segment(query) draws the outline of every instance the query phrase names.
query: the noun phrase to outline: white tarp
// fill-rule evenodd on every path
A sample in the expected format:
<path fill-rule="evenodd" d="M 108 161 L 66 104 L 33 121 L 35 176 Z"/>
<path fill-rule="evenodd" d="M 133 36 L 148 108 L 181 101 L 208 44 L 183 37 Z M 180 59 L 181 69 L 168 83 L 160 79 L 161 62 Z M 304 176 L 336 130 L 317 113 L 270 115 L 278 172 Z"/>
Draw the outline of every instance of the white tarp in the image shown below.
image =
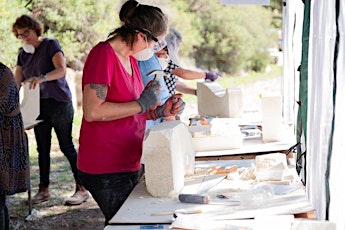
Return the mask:
<path fill-rule="evenodd" d="M 288 7 L 283 7 L 283 53 L 284 57 L 283 76 L 283 120 L 285 124 L 296 124 L 296 120 L 297 116 L 298 106 L 296 102 L 299 100 L 299 78 L 300 74 L 297 69 L 301 63 L 302 41 L 303 16 L 304 12 L 304 3 L 300 0 L 290 0 L 288 3 Z"/>
<path fill-rule="evenodd" d="M 310 7 L 310 30 L 308 68 L 308 88 L 307 143 L 307 193 L 311 202 L 316 210 L 316 218 L 323 220 L 326 216 L 326 201 L 325 178 L 330 137 L 333 111 L 333 69 L 334 51 L 336 34 L 335 13 L 335 0 L 311 0 Z"/>
<path fill-rule="evenodd" d="M 344 182 L 345 169 L 344 165 L 345 161 L 345 144 L 343 131 L 345 130 L 345 91 L 345 37 L 344 33 L 345 29 L 345 5 L 343 0 L 340 1 L 339 31 L 340 36 L 339 39 L 339 51 L 336 70 L 337 82 L 337 86 L 335 110 L 335 120 L 333 142 L 330 172 L 330 197 L 329 220 L 337 224 L 337 229 L 345 229 L 345 220 L 343 210 L 345 202 L 345 180 Z"/>

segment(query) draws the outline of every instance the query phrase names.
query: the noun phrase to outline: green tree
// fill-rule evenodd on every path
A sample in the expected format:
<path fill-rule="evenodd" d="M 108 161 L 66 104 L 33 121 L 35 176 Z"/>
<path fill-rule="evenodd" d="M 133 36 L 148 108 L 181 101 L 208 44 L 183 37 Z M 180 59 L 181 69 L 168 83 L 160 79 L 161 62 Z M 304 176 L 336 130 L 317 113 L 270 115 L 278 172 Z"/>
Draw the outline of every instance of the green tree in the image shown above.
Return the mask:
<path fill-rule="evenodd" d="M 262 70 L 269 62 L 268 48 L 273 46 L 274 40 L 273 32 L 270 25 L 272 12 L 261 6 L 245 6 L 241 5 L 233 6 L 224 6 L 220 4 L 211 4 L 211 0 L 198 1 L 194 0 L 191 5 L 190 10 L 196 14 L 200 20 L 196 25 L 201 33 L 203 40 L 199 47 L 194 47 L 194 57 L 198 66 L 202 68 L 213 69 L 217 69 L 224 72 L 233 73 L 244 70 Z"/>
<path fill-rule="evenodd" d="M 60 1 L 50 0 L 37 0 L 35 1 L 31 1 L 28 7 L 34 17 L 38 18 L 39 21 L 43 23 L 45 31 L 45 36 L 58 39 L 62 47 L 66 57 L 67 65 L 72 68 L 80 71 L 82 68 L 88 53 L 95 44 L 101 40 L 105 40 L 110 31 L 119 25 L 119 24 L 116 0 L 64 0 Z"/>
<path fill-rule="evenodd" d="M 276 40 L 276 34 L 272 35 L 279 26 L 273 26 L 272 17 L 281 4 L 281 0 L 271 0 L 271 7 L 253 6 L 225 6 L 211 0 L 176 0 L 172 1 L 160 0 L 138 0 L 142 4 L 157 5 L 169 16 L 169 25 L 179 30 L 183 36 L 183 41 L 179 52 L 180 56 L 194 59 L 198 67 L 206 69 L 232 73 L 245 70 L 261 70 L 268 62 L 268 47 L 273 47 Z M 37 17 L 44 25 L 45 31 L 44 36 L 58 39 L 64 51 L 68 66 L 77 70 L 81 70 L 88 52 L 98 42 L 105 39 L 110 31 L 119 26 L 118 11 L 125 0 L 11 0 L 0 0 L 0 12 L 2 16 L 1 24 L 4 29 L 0 35 L 0 41 L 7 44 L 0 48 L 0 58 L 6 64 L 15 65 L 18 49 L 22 44 L 11 34 L 11 26 L 17 17 L 24 13 Z"/>
<path fill-rule="evenodd" d="M 0 13 L 1 17 L 0 24 L 1 29 L 0 32 L 0 41 L 2 45 L 0 47 L 0 61 L 8 66 L 13 69 L 16 63 L 17 57 L 18 49 L 21 45 L 20 41 L 16 39 L 11 30 L 13 24 L 17 16 L 29 12 L 25 8 L 25 2 L 16 0 L 0 0 Z"/>

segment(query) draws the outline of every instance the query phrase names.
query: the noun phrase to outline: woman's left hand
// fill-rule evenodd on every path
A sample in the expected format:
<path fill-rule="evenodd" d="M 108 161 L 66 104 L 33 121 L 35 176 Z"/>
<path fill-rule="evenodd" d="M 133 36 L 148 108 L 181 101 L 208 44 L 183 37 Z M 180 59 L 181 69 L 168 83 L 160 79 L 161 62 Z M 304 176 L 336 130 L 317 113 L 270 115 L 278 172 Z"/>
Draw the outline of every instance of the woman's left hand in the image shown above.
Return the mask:
<path fill-rule="evenodd" d="M 32 77 L 24 81 L 24 83 L 29 83 L 30 85 L 29 89 L 30 88 L 31 89 L 35 89 L 37 85 L 45 81 L 44 77 L 42 76 L 40 77 Z"/>
<path fill-rule="evenodd" d="M 150 109 L 148 112 L 147 117 L 149 119 L 155 120 L 159 118 L 164 117 L 172 116 L 181 115 L 185 107 L 185 103 L 182 99 L 182 94 L 175 94 L 175 95 L 169 98 L 162 106 L 158 106 L 158 107 L 154 109 Z"/>

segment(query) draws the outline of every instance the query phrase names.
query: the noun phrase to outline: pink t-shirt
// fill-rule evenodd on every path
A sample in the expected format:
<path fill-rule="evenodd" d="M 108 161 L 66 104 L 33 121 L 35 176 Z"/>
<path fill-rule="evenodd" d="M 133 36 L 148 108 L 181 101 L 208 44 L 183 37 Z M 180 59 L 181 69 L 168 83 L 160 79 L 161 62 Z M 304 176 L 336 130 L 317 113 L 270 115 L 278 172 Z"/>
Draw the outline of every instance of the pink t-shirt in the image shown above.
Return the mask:
<path fill-rule="evenodd" d="M 86 173 L 95 174 L 100 174 L 122 172 L 132 172 L 140 169 L 140 160 L 142 152 L 142 146 L 146 119 L 145 114 L 138 114 L 117 120 L 88 122 L 83 117 L 80 133 L 78 159 L 77 165 L 78 169 Z M 139 98 L 144 88 L 138 65 L 136 59 L 130 57 L 133 70 L 133 76 L 131 76 L 125 71 L 116 54 L 108 42 L 99 42 L 90 52 L 88 56 L 83 70 L 82 87 L 88 84 L 102 84 L 108 86 L 108 92 L 106 96 L 106 101 L 119 103 L 132 101 Z"/>

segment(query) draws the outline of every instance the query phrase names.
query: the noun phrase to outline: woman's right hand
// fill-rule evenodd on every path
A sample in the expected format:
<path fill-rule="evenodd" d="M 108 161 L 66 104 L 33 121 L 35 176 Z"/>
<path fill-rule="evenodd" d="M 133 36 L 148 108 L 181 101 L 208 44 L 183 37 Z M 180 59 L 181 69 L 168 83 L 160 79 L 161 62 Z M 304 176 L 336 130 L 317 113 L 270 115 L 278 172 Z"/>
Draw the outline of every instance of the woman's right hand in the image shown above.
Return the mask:
<path fill-rule="evenodd" d="M 156 107 L 158 104 L 159 106 L 160 98 L 160 88 L 161 88 L 160 84 L 157 80 L 153 80 L 149 82 L 140 96 L 140 98 L 136 100 L 138 102 L 142 109 L 140 113 L 144 113 L 145 112 L 151 108 Z"/>

